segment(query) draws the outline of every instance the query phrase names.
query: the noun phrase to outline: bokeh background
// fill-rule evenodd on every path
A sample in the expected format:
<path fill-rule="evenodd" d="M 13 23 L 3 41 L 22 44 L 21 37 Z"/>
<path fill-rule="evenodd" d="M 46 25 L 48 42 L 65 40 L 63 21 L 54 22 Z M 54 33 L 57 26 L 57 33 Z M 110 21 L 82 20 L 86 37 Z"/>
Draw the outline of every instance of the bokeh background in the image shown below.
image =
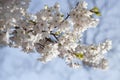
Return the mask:
<path fill-rule="evenodd" d="M 45 64 L 43 64 L 40 62 L 36 60 L 39 56 L 39 55 L 35 53 L 33 54 L 29 54 L 23 53 L 20 49 L 16 49 L 7 47 L 3 48 L 0 49 L 0 80 L 120 80 L 120 9 L 119 11 L 120 5 L 120 0 L 86 0 L 88 3 L 88 8 L 90 9 L 95 6 L 99 7 L 101 11 L 102 15 L 100 18 L 100 22 L 97 27 L 98 28 L 92 28 L 86 31 L 82 40 L 84 44 L 90 44 L 94 43 L 96 44 L 100 42 L 102 42 L 107 39 L 111 39 L 113 44 L 113 48 L 108 53 L 107 57 L 109 61 L 109 69 L 104 71 L 102 70 L 94 69 L 90 68 L 82 67 L 79 69 L 72 69 L 67 66 L 66 65 L 62 59 L 57 58 L 52 61 Z M 74 7 L 78 0 L 32 0 L 32 1 L 30 4 L 28 11 L 32 13 L 34 13 L 38 11 L 44 7 L 44 4 L 46 4 L 50 6 L 54 5 L 55 2 L 59 2 L 61 6 L 61 11 L 65 14 L 67 14 L 70 10 L 73 6 Z"/>

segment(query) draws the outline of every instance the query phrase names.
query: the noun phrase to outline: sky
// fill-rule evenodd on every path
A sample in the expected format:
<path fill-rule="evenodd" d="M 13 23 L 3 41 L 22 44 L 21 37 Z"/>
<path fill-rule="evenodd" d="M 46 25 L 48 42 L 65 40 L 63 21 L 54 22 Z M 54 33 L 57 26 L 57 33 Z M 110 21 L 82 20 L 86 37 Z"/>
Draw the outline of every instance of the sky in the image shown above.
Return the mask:
<path fill-rule="evenodd" d="M 99 16 L 100 22 L 97 27 L 98 28 L 92 28 L 86 31 L 83 36 L 84 36 L 82 40 L 84 44 L 90 44 L 94 43 L 96 44 L 105 40 L 108 39 L 112 40 L 113 46 L 113 48 L 109 51 L 107 55 L 107 59 L 109 60 L 109 68 L 108 70 L 104 70 L 94 69 L 90 68 L 82 67 L 78 69 L 73 69 L 68 67 L 64 62 L 64 61 L 58 58 L 55 59 L 48 63 L 44 64 L 36 60 L 39 56 L 39 55 L 35 53 L 33 54 L 27 54 L 23 52 L 19 49 L 11 48 L 7 47 L 3 48 L 0 49 L 0 80 L 120 80 L 120 34 L 119 36 L 120 30 L 120 9 L 119 11 L 120 4 L 120 0 L 86 0 L 87 3 L 88 1 L 88 7 L 89 9 L 95 6 L 99 7 L 102 14 L 102 15 L 100 18 Z M 70 11 L 72 7 L 74 7 L 76 3 L 79 0 L 32 0 L 32 2 L 30 4 L 28 11 L 32 13 L 35 13 L 41 9 L 42 9 L 45 4 L 52 6 L 54 3 L 59 2 L 61 6 L 61 11 L 65 14 L 66 14 Z"/>

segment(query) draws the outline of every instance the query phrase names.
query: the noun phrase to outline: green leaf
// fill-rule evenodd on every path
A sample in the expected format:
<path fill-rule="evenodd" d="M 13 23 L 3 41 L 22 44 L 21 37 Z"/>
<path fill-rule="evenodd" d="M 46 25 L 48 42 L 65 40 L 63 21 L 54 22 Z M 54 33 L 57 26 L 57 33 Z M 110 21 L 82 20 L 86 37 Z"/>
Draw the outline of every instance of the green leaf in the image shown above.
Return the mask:
<path fill-rule="evenodd" d="M 82 60 L 84 58 L 84 54 L 82 53 L 75 53 L 75 55 L 78 59 Z"/>
<path fill-rule="evenodd" d="M 99 12 L 99 8 L 97 7 L 92 8 L 90 11 L 95 12 Z"/>
<path fill-rule="evenodd" d="M 54 33 L 56 34 L 54 35 L 58 35 L 62 32 L 58 31 Z"/>
<path fill-rule="evenodd" d="M 95 13 L 97 16 L 101 16 L 101 13 L 99 12 L 95 12 Z"/>
<path fill-rule="evenodd" d="M 90 10 L 90 11 L 97 15 L 97 16 L 101 16 L 101 14 L 98 7 L 95 7 Z"/>

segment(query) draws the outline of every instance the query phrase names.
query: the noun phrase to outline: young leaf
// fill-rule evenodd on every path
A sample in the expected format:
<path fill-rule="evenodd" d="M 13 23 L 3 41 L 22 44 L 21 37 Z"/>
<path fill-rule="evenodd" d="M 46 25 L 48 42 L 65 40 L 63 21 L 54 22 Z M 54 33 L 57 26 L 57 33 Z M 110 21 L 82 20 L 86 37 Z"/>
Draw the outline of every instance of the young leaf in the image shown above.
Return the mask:
<path fill-rule="evenodd" d="M 75 55 L 78 59 L 82 60 L 84 57 L 83 53 L 75 53 Z"/>
<path fill-rule="evenodd" d="M 98 16 L 101 16 L 101 14 L 98 7 L 95 7 L 90 10 L 90 11 L 94 13 Z"/>

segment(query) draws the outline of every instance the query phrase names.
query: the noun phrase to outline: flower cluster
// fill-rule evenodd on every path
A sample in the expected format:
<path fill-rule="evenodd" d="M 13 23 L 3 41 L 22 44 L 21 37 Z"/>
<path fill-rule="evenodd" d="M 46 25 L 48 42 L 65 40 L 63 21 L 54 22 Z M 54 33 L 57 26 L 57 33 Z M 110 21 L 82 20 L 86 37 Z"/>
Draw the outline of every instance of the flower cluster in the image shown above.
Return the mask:
<path fill-rule="evenodd" d="M 78 2 L 75 7 L 71 10 L 67 16 L 64 16 L 60 11 L 60 6 L 57 2 L 54 6 L 50 7 L 46 5 L 45 4 L 44 9 L 41 10 L 35 14 L 29 14 L 26 10 L 28 7 L 29 1 L 27 0 L 21 0 L 23 1 L 17 0 L 8 0 L 6 1 L 0 1 L 0 16 L 3 15 L 0 18 L 0 46 L 5 46 L 7 45 L 11 47 L 17 48 L 21 48 L 23 52 L 29 53 L 34 52 L 38 52 L 41 56 L 38 60 L 45 63 L 57 57 L 61 58 L 65 61 L 68 66 L 75 68 L 79 68 L 81 61 L 84 65 L 92 67 L 104 69 L 107 68 L 107 61 L 104 57 L 104 54 L 111 49 L 111 41 L 107 40 L 105 42 L 98 45 L 86 45 L 82 44 L 80 40 L 82 36 L 82 33 L 89 28 L 94 27 L 98 24 L 99 20 L 94 18 L 93 15 L 96 14 L 100 14 L 100 13 L 97 7 L 92 8 L 94 9 L 88 10 L 87 7 L 87 3 L 83 1 L 84 2 Z"/>
<path fill-rule="evenodd" d="M 26 9 L 28 8 L 29 2 L 31 0 L 20 0 L 22 1 L 18 0 L 0 0 L 0 42 L 1 46 L 5 46 L 5 45 L 9 44 L 9 33 L 11 30 L 9 29 L 12 29 L 13 25 L 14 27 L 16 22 L 17 24 L 17 20 L 18 22 L 20 18 L 25 15 Z"/>
<path fill-rule="evenodd" d="M 89 28 L 91 27 L 95 27 L 98 23 L 99 20 L 98 19 L 94 19 L 92 16 L 93 14 L 94 13 L 89 10 L 87 10 L 87 3 L 85 2 L 80 3 L 82 4 L 78 4 L 78 6 L 76 8 L 72 9 L 70 13 L 70 17 L 73 23 L 74 27 L 74 31 L 77 32 L 83 32 Z"/>
<path fill-rule="evenodd" d="M 80 45 L 77 47 L 76 48 L 75 52 L 74 52 L 76 57 L 82 60 L 82 62 L 86 65 L 97 68 L 106 69 L 108 66 L 107 60 L 104 58 L 104 54 L 109 50 L 111 49 L 111 45 L 110 47 L 111 43 L 112 45 L 111 41 L 107 40 L 105 42 L 98 45 L 89 45 L 91 46 Z"/>

